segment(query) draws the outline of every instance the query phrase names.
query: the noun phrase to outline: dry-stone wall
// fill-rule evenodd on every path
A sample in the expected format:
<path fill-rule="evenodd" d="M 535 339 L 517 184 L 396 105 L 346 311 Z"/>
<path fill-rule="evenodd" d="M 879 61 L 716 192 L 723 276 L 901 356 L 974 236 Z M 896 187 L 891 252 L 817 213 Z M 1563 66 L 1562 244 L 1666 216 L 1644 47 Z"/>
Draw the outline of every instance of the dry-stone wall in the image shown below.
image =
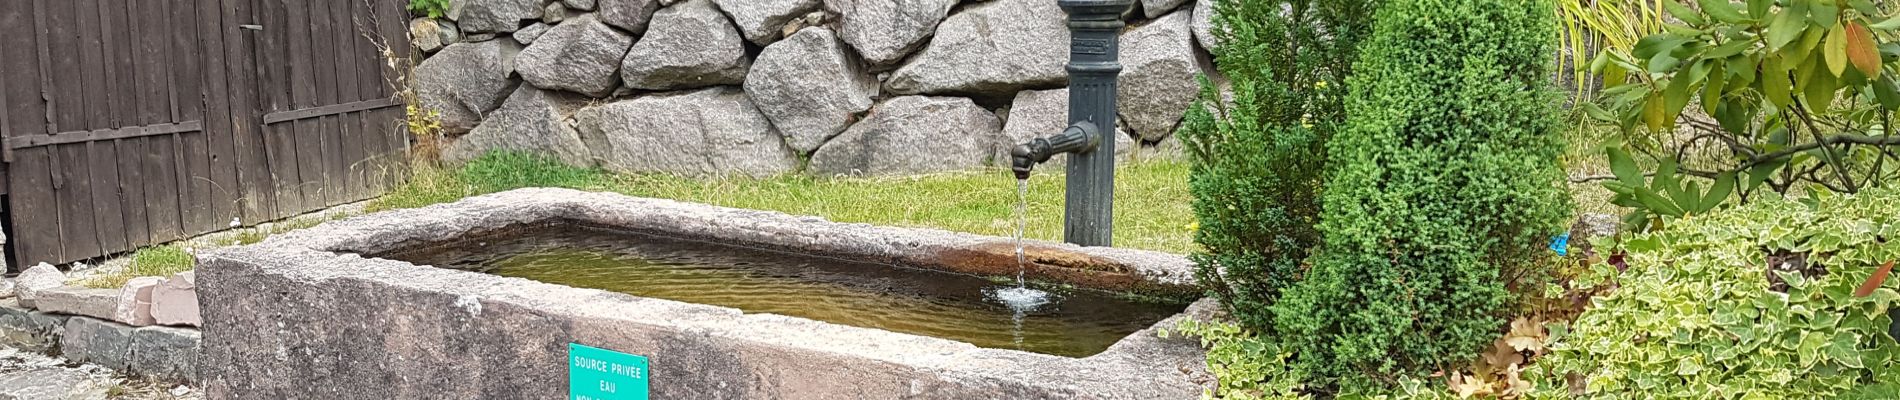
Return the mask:
<path fill-rule="evenodd" d="M 430 55 L 416 68 L 415 88 L 422 106 L 437 113 L 452 141 L 443 156 L 460 163 L 496 149 L 542 153 L 570 164 L 624 172 L 761 176 L 800 172 L 823 175 L 915 174 L 993 165 L 1015 142 L 1059 131 L 1066 123 L 1067 17 L 1053 0 L 453 0 L 446 20 L 418 19 L 410 23 L 413 44 Z M 1208 8 L 1191 0 L 1141 0 L 1125 15 L 1130 25 L 1122 34 L 1121 152 L 1166 145 L 1199 91 L 1195 75 L 1207 72 Z"/>

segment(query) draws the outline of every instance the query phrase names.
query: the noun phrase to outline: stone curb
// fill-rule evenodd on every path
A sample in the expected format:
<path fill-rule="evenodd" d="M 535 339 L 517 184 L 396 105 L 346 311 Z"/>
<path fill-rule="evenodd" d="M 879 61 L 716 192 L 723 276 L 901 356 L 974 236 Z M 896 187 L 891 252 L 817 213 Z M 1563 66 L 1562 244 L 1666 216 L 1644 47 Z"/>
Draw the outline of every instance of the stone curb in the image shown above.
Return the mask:
<path fill-rule="evenodd" d="M 69 316 L 44 313 L 21 307 L 15 299 L 0 300 L 0 344 L 40 353 L 57 354 L 60 347 L 60 339 L 64 334 Z"/>
<path fill-rule="evenodd" d="M 1014 275 L 1019 270 L 1012 239 L 924 228 L 905 228 L 828 221 L 824 218 L 567 189 L 521 189 L 469 198 L 454 203 L 394 211 L 336 221 L 322 227 L 274 236 L 257 245 L 223 249 L 211 254 L 274 248 L 287 250 L 378 254 L 420 244 L 438 243 L 529 224 L 557 222 L 577 222 L 722 241 L 802 253 L 834 255 L 869 262 L 909 265 L 960 273 L 995 276 Z M 1181 255 L 1122 248 L 1081 246 L 1036 240 L 1023 240 L 1029 263 L 1024 271 L 1029 278 L 1064 282 L 1087 288 L 1194 297 L 1202 295 L 1193 275 L 1193 264 Z"/>
<path fill-rule="evenodd" d="M 198 330 L 172 327 L 134 327 L 91 317 L 60 315 L 24 309 L 12 300 L 0 300 L 0 344 L 40 353 L 62 356 L 75 362 L 96 364 L 132 375 L 167 382 L 197 384 L 202 338 Z"/>

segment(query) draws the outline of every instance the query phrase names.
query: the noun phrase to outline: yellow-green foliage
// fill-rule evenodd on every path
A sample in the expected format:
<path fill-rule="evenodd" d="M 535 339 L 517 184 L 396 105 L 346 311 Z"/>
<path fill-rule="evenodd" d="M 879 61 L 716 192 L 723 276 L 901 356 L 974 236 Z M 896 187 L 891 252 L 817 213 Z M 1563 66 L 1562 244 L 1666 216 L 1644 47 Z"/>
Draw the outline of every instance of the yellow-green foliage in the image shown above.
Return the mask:
<path fill-rule="evenodd" d="M 1642 37 L 1662 32 L 1667 21 L 1659 1 L 1651 0 L 1556 0 L 1562 44 L 1568 58 L 1563 66 L 1570 68 L 1558 72 L 1567 75 L 1565 81 L 1576 102 L 1588 101 L 1591 94 L 1600 86 L 1615 86 L 1624 83 L 1628 76 L 1623 70 L 1591 71 L 1590 65 L 1600 54 L 1615 52 L 1628 53 Z"/>
<path fill-rule="evenodd" d="M 1624 242 L 1628 271 L 1620 274 L 1607 265 L 1598 267 L 1599 285 L 1619 286 L 1578 319 L 1539 369 L 1552 371 L 1543 380 L 1561 385 L 1565 373 L 1582 374 L 1593 399 L 1830 399 L 1837 398 L 1900 399 L 1900 346 L 1887 334 L 1892 322 L 1888 312 L 1900 298 L 1900 279 L 1890 279 L 1865 298 L 1852 295 L 1883 264 L 1900 258 L 1900 191 L 1878 190 L 1852 195 L 1819 194 L 1805 201 L 1763 200 L 1741 208 L 1685 219 L 1660 231 L 1637 235 Z M 1806 267 L 1775 275 L 1789 283 L 1786 293 L 1772 290 L 1768 275 L 1769 256 L 1774 253 L 1806 255 Z M 1803 278 L 1799 270 L 1824 275 Z"/>

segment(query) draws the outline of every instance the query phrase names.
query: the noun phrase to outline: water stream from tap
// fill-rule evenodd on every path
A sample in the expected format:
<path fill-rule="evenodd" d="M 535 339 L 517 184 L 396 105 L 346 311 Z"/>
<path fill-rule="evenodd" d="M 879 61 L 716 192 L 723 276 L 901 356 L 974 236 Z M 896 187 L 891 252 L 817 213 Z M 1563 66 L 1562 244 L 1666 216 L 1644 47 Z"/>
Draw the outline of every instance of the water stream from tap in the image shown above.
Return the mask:
<path fill-rule="evenodd" d="M 1027 223 L 1027 201 L 1028 179 L 1018 179 L 1016 211 L 1017 227 L 1014 238 L 1015 244 L 1015 253 L 1018 263 L 1017 285 L 1013 287 L 995 288 L 986 291 L 990 298 L 1008 307 L 1013 312 L 1014 334 L 1015 345 L 1021 345 L 1022 321 L 1028 314 L 1039 310 L 1053 301 L 1051 293 L 1027 287 L 1025 276 L 1027 262 L 1023 241 Z"/>
<path fill-rule="evenodd" d="M 1015 211 L 1015 216 L 1018 223 L 1014 238 L 1015 242 L 1015 255 L 1017 259 L 1019 268 L 1017 278 L 1018 287 L 1026 287 L 1024 272 L 1026 268 L 1025 253 L 1023 242 L 1027 223 L 1026 216 L 1028 179 L 1018 179 L 1017 192 L 1018 196 Z"/>

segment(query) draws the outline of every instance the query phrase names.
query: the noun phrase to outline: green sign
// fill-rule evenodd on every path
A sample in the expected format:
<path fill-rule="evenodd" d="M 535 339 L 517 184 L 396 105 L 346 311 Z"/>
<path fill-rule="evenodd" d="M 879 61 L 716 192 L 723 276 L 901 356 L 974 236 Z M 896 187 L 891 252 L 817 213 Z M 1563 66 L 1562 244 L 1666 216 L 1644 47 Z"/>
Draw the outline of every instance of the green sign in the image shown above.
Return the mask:
<path fill-rule="evenodd" d="M 646 357 L 570 343 L 568 370 L 570 400 L 649 400 L 649 371 Z"/>

